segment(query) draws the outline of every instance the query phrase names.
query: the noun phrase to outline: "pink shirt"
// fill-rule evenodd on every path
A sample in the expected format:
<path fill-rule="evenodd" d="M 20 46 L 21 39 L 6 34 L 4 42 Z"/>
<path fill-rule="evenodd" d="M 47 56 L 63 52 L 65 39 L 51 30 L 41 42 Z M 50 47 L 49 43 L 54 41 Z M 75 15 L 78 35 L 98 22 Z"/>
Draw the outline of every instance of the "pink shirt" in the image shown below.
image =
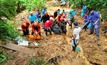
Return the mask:
<path fill-rule="evenodd" d="M 52 24 L 52 20 L 47 20 L 44 25 L 45 28 L 50 28 Z"/>

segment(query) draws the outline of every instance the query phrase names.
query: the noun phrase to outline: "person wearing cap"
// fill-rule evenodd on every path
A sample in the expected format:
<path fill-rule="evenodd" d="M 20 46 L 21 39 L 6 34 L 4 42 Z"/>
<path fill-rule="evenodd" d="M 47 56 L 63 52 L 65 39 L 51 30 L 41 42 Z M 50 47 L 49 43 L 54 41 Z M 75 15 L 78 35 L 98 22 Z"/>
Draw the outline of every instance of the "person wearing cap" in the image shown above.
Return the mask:
<path fill-rule="evenodd" d="M 76 12 L 74 10 L 70 10 L 68 14 L 68 18 L 70 19 L 71 27 L 72 29 L 72 25 L 74 21 L 74 17 L 76 16 Z"/>
<path fill-rule="evenodd" d="M 90 29 L 90 33 L 88 34 L 93 34 L 93 33 L 95 29 L 96 36 L 99 37 L 99 32 L 100 20 L 100 16 L 99 12 L 96 11 L 92 9 L 90 9 L 90 13 L 89 17 L 91 17 L 89 19 L 92 24 Z"/>
<path fill-rule="evenodd" d="M 41 36 L 40 28 L 40 24 L 36 22 L 35 21 L 32 25 L 32 36 L 36 31 L 37 33 L 38 34 Z"/>
<path fill-rule="evenodd" d="M 73 34 L 71 39 L 71 43 L 73 50 L 74 52 L 78 44 L 80 36 L 80 31 L 82 30 L 81 27 L 78 26 L 78 22 L 74 22 L 75 29 L 74 27 Z"/>
<path fill-rule="evenodd" d="M 36 16 L 34 16 L 33 12 L 30 12 L 30 16 L 28 16 L 29 21 L 30 19 L 31 24 L 33 24 L 36 20 Z"/>
<path fill-rule="evenodd" d="M 29 35 L 29 28 L 30 24 L 29 21 L 25 20 L 25 18 L 22 19 L 23 23 L 22 21 L 21 26 L 23 32 L 23 36 Z"/>
<path fill-rule="evenodd" d="M 46 13 L 42 16 L 42 20 L 44 24 L 48 19 L 49 21 L 50 15 L 49 17 L 48 12 L 44 12 Z"/>
<path fill-rule="evenodd" d="M 51 36 L 52 34 L 51 30 L 52 28 L 52 24 L 54 20 L 54 18 L 50 17 L 50 20 L 47 20 L 44 24 L 44 28 L 46 36 L 48 35 L 48 33 L 49 31 Z"/>

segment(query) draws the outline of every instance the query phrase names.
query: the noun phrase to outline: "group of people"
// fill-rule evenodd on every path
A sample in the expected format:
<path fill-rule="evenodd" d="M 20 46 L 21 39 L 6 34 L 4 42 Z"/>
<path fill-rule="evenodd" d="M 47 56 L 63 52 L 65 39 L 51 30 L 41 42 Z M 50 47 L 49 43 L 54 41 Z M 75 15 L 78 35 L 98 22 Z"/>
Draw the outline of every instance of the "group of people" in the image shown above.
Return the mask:
<path fill-rule="evenodd" d="M 99 31 L 100 21 L 100 17 L 99 12 L 96 11 L 92 9 L 89 10 L 90 13 L 88 15 L 85 10 L 85 13 L 83 10 L 84 10 L 88 7 L 84 6 L 82 11 L 81 14 L 81 16 L 84 16 L 84 24 L 83 28 L 79 27 L 78 22 L 75 21 L 76 11 L 74 10 L 70 10 L 67 12 L 64 10 L 60 11 L 62 10 L 58 9 L 54 12 L 53 11 L 53 16 L 52 14 L 50 15 L 47 10 L 47 8 L 42 9 L 42 11 L 38 10 L 36 14 L 35 15 L 31 12 L 29 16 L 28 15 L 28 20 L 30 21 L 24 20 L 21 25 L 23 32 L 23 34 L 24 36 L 29 35 L 29 27 L 31 26 L 32 28 L 32 33 L 30 35 L 37 35 L 41 36 L 42 35 L 41 32 L 41 27 L 43 27 L 43 28 L 47 37 L 48 33 L 49 32 L 51 36 L 53 31 L 55 34 L 62 34 L 60 33 L 66 34 L 67 31 L 66 26 L 68 23 L 70 27 L 71 25 L 71 28 L 73 28 L 72 25 L 74 25 L 73 34 L 71 38 L 71 44 L 74 52 L 78 44 L 80 31 L 83 29 L 87 30 L 85 29 L 89 28 L 90 30 L 90 34 L 92 34 L 95 29 L 96 35 L 98 38 L 99 36 Z M 39 24 L 42 23 L 42 25 Z"/>

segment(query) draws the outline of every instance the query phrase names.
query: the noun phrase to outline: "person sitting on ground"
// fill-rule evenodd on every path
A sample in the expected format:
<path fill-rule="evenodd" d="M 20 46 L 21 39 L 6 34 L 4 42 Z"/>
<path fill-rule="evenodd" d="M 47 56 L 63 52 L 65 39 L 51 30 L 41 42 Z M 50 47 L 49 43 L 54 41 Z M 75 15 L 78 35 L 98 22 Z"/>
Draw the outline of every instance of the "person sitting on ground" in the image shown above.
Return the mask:
<path fill-rule="evenodd" d="M 38 10 L 37 9 L 36 17 L 39 23 L 41 22 L 41 12 Z"/>
<path fill-rule="evenodd" d="M 74 51 L 75 51 L 79 41 L 80 35 L 80 31 L 82 30 L 81 27 L 78 26 L 78 22 L 74 22 L 75 29 L 74 27 L 73 34 L 71 39 L 71 43 L 73 50 Z"/>
<path fill-rule="evenodd" d="M 52 28 L 52 24 L 54 19 L 51 17 L 50 16 L 50 20 L 47 20 L 44 24 L 44 28 L 46 36 L 48 35 L 48 33 L 49 31 L 51 36 L 52 34 L 51 30 Z"/>
<path fill-rule="evenodd" d="M 21 26 L 23 32 L 23 36 L 29 35 L 29 28 L 30 24 L 29 21 L 25 20 L 25 18 L 22 19 L 23 23 L 22 21 Z"/>
<path fill-rule="evenodd" d="M 42 16 L 43 23 L 45 23 L 48 19 L 49 21 L 50 15 L 49 17 L 48 12 L 45 12 L 45 15 Z"/>
<path fill-rule="evenodd" d="M 36 30 L 37 32 L 41 37 L 40 27 L 40 24 L 36 22 L 32 24 L 32 36 Z"/>
<path fill-rule="evenodd" d="M 36 20 L 36 16 L 34 16 L 33 12 L 30 12 L 30 16 L 28 16 L 29 21 L 30 19 L 31 24 L 33 24 Z"/>

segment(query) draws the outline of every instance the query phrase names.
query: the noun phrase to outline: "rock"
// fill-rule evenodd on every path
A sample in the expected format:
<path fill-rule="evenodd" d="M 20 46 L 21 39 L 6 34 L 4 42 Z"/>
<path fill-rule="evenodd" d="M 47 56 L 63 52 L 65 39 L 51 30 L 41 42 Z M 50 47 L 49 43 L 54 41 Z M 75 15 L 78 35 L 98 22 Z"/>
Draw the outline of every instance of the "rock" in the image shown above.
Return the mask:
<path fill-rule="evenodd" d="M 107 52 L 107 48 L 106 47 L 103 51 Z"/>

